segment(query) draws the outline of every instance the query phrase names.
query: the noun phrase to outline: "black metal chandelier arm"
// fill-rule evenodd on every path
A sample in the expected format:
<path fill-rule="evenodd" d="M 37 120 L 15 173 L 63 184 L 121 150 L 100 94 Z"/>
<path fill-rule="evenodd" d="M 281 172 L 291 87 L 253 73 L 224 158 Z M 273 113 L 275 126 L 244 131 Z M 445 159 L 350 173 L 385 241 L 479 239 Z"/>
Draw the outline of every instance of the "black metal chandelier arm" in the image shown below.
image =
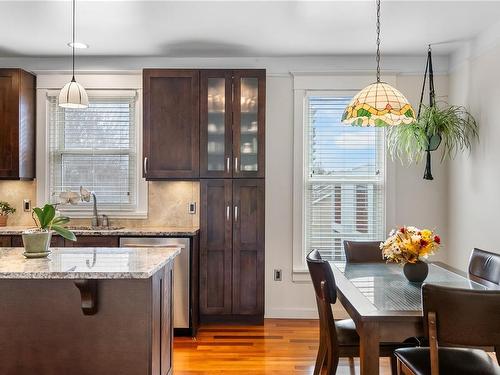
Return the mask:
<path fill-rule="evenodd" d="M 376 55 L 377 68 L 376 73 L 377 82 L 381 82 L 380 75 L 381 77 L 380 70 L 380 41 L 381 43 L 380 36 L 380 16 L 381 0 L 377 0 L 376 2 L 377 12 L 377 19 L 376 26 L 377 38 L 376 42 L 377 46 Z"/>

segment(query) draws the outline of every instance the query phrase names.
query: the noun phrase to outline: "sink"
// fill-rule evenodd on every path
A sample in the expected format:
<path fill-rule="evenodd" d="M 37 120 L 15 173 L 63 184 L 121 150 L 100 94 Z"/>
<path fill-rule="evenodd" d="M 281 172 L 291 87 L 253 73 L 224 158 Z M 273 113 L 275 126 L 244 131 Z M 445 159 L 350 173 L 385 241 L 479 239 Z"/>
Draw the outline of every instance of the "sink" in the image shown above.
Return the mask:
<path fill-rule="evenodd" d="M 66 226 L 67 229 L 72 230 L 79 230 L 98 231 L 107 231 L 124 229 L 124 227 L 122 226 Z"/>

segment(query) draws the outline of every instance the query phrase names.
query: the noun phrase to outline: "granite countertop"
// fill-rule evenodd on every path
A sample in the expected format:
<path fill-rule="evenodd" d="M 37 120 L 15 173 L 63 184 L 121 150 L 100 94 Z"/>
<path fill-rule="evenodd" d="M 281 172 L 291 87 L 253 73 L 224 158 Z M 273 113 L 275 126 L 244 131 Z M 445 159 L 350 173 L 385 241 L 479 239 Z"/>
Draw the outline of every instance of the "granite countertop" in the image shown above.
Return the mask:
<path fill-rule="evenodd" d="M 121 227 L 109 229 L 99 228 L 89 228 L 82 229 L 83 226 L 79 226 L 76 230 L 75 227 L 67 226 L 78 236 L 127 236 L 167 236 L 171 237 L 176 236 L 193 236 L 197 234 L 199 230 L 198 228 L 190 227 L 127 227 L 121 228 Z M 26 226 L 9 226 L 5 227 L 0 227 L 0 235 L 21 235 L 23 231 L 35 228 L 34 227 Z"/>
<path fill-rule="evenodd" d="M 52 248 L 48 258 L 36 259 L 27 259 L 23 256 L 24 248 L 16 248 L 0 247 L 0 279 L 145 279 L 150 277 L 165 265 L 174 259 L 180 252 L 180 248 L 56 248 Z"/>

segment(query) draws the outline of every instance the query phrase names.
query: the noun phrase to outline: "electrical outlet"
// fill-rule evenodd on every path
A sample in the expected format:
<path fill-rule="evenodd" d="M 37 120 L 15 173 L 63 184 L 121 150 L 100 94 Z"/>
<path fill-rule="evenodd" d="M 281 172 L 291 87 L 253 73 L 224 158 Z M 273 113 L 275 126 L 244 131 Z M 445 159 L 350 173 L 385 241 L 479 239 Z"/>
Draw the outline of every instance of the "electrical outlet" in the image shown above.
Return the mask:
<path fill-rule="evenodd" d="M 282 270 L 280 269 L 274 269 L 274 281 L 282 281 Z"/>
<path fill-rule="evenodd" d="M 195 214 L 196 212 L 196 202 L 191 202 L 190 204 L 189 202 L 188 209 L 188 213 L 191 214 Z"/>
<path fill-rule="evenodd" d="M 31 212 L 31 200 L 29 199 L 24 199 L 23 202 L 23 211 L 26 212 Z"/>

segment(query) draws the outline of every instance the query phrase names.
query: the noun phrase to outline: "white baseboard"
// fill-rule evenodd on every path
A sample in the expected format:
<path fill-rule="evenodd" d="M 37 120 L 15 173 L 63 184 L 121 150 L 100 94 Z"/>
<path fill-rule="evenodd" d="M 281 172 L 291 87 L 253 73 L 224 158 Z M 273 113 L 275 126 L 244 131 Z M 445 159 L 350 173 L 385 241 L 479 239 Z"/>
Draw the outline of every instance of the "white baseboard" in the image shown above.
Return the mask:
<path fill-rule="evenodd" d="M 266 310 L 265 314 L 265 318 L 272 318 L 293 319 L 318 319 L 318 313 L 316 308 L 272 308 Z"/>

